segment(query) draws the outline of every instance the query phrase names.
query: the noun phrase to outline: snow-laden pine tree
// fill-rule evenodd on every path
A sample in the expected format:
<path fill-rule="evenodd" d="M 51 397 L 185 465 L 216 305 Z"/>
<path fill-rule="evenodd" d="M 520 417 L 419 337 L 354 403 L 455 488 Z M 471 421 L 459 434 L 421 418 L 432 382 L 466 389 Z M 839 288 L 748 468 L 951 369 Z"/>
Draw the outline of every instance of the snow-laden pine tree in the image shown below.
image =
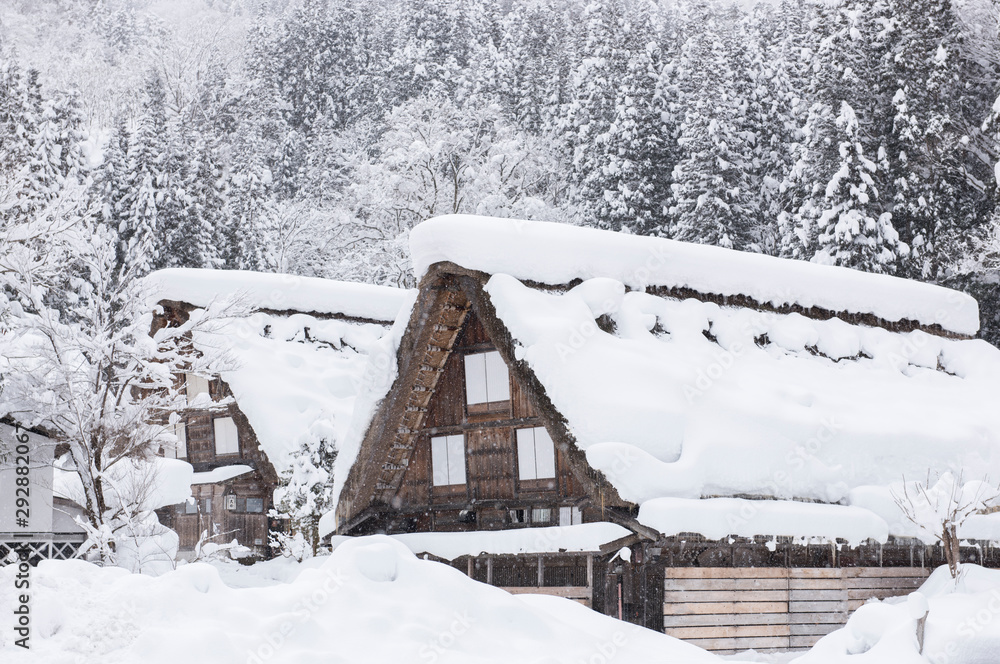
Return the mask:
<path fill-rule="evenodd" d="M 292 456 L 289 467 L 280 477 L 280 484 L 275 493 L 275 507 L 270 516 L 288 519 L 290 532 L 272 532 L 269 537 L 269 544 L 283 555 L 301 560 L 319 554 L 321 535 L 319 525 L 322 515 L 335 507 L 332 500 L 333 492 L 333 466 L 338 452 L 335 444 L 327 438 L 316 436 L 304 441 Z"/>
<path fill-rule="evenodd" d="M 892 215 L 879 200 L 879 169 L 876 163 L 866 155 L 860 140 L 858 119 L 849 104 L 844 101 L 833 123 L 841 137 L 836 146 L 836 154 L 824 154 L 819 145 L 816 164 L 837 165 L 823 190 L 821 199 L 818 194 L 801 210 L 799 234 L 807 257 L 812 261 L 849 267 L 870 272 L 895 273 L 899 258 L 906 255 L 908 249 L 892 226 Z M 829 131 L 821 121 L 817 126 L 817 131 Z M 827 120 L 828 116 L 820 115 L 821 120 Z"/>
<path fill-rule="evenodd" d="M 654 34 L 640 28 L 630 41 L 630 54 L 625 73 L 616 91 L 613 123 L 593 148 L 601 157 L 604 186 L 602 201 L 597 206 L 597 215 L 603 227 L 640 234 L 652 234 L 665 226 L 666 210 L 670 194 L 670 181 L 672 166 L 678 158 L 673 126 L 663 94 L 662 73 L 662 54 Z"/>
<path fill-rule="evenodd" d="M 169 157 L 165 94 L 161 77 L 154 75 L 148 80 L 146 88 L 147 98 L 142 118 L 129 143 L 126 171 L 128 175 L 127 192 L 121 202 L 120 224 L 116 231 L 121 247 L 120 253 L 129 267 L 134 267 L 136 274 L 142 276 L 159 267 L 161 260 L 161 240 L 163 233 L 161 209 L 172 195 L 168 183 L 168 175 L 164 170 Z"/>
<path fill-rule="evenodd" d="M 792 167 L 783 183 L 785 207 L 779 217 L 782 255 L 790 257 L 849 265 L 860 269 L 893 272 L 897 269 L 899 256 L 908 253 L 891 226 L 891 193 L 888 158 L 877 128 L 887 121 L 879 92 L 884 86 L 879 64 L 884 48 L 878 27 L 884 24 L 885 9 L 883 3 L 849 3 L 820 7 L 802 43 L 809 60 L 811 72 L 804 95 L 811 101 L 796 141 L 791 144 Z"/>
<path fill-rule="evenodd" d="M 222 264 L 226 269 L 266 270 L 268 265 L 266 251 L 268 230 L 272 222 L 275 202 L 271 194 L 273 179 L 270 171 L 255 154 L 246 153 L 245 161 L 241 161 L 231 174 L 226 222 L 215 227 L 215 241 L 220 253 Z"/>
<path fill-rule="evenodd" d="M 511 123 L 522 131 L 537 134 L 555 126 L 568 77 L 566 51 L 562 43 L 564 14 L 554 2 L 548 1 L 535 5 L 517 2 L 503 19 L 499 44 L 485 53 L 486 58 L 477 74 L 475 93 L 500 104 Z"/>
<path fill-rule="evenodd" d="M 988 112 L 996 92 L 988 84 L 996 79 L 996 72 L 969 52 L 965 43 L 973 37 L 964 33 L 956 12 L 962 10 L 951 0 L 885 0 L 891 21 L 887 24 L 883 38 L 886 47 L 883 68 L 892 116 L 891 126 L 885 128 L 894 192 L 893 219 L 903 238 L 915 248 L 907 274 L 933 278 L 946 277 L 956 263 L 969 254 L 976 238 L 983 235 L 993 203 L 990 194 L 991 162 L 983 157 L 978 127 Z"/>
<path fill-rule="evenodd" d="M 221 261 L 216 240 L 216 229 L 225 225 L 226 204 L 224 175 L 210 138 L 198 133 L 185 133 L 182 145 L 186 153 L 175 196 L 181 197 L 175 233 L 165 239 L 165 256 L 164 267 L 172 266 L 198 268 L 216 267 Z"/>
<path fill-rule="evenodd" d="M 627 72 L 629 60 L 626 8 L 622 0 L 607 2 L 591 2 L 584 8 L 583 29 L 578 50 L 579 62 L 572 74 L 568 96 L 561 121 L 563 138 L 571 161 L 570 180 L 574 186 L 581 213 L 586 223 L 611 227 L 615 225 L 607 218 L 606 193 L 616 189 L 614 173 L 609 171 L 606 142 L 616 120 L 618 89 Z"/>
<path fill-rule="evenodd" d="M 25 223 L 59 197 L 64 188 L 74 188 L 88 177 L 88 169 L 82 149 L 87 134 L 76 94 L 43 89 L 37 71 L 22 72 L 16 63 L 8 63 L 0 74 L 0 154 L 4 158 L 0 170 L 0 203 L 7 223 Z"/>
<path fill-rule="evenodd" d="M 754 200 L 752 208 L 756 217 L 755 224 L 760 230 L 760 250 L 766 253 L 778 254 L 781 247 L 780 219 L 788 202 L 787 189 L 783 185 L 791 171 L 794 160 L 791 146 L 801 139 L 801 125 L 804 120 L 805 106 L 803 95 L 806 85 L 809 56 L 803 42 L 807 29 L 809 10 L 798 3 L 792 4 L 785 2 L 776 7 L 764 3 L 758 4 L 744 22 L 747 48 L 745 61 L 750 85 L 747 111 L 744 121 L 747 133 L 754 138 L 751 146 L 750 190 Z"/>
<path fill-rule="evenodd" d="M 706 9 L 693 14 L 691 35 L 682 46 L 677 63 L 674 88 L 677 92 L 680 107 L 678 132 L 679 162 L 674 166 L 668 235 L 675 239 L 743 250 L 760 250 L 759 229 L 755 227 L 754 197 L 751 186 L 752 151 L 755 137 L 745 131 L 744 123 L 748 106 L 748 83 L 743 72 L 736 70 L 744 58 L 738 32 L 727 17 L 717 16 Z"/>
<path fill-rule="evenodd" d="M 388 13 L 391 18 L 391 49 L 388 55 L 386 72 L 388 84 L 394 96 L 388 100 L 393 105 L 433 91 L 445 91 L 450 98 L 460 100 L 472 85 L 473 73 L 469 65 L 473 60 L 474 40 L 476 36 L 475 17 L 479 5 L 461 0 L 406 0 L 392 5 Z"/>

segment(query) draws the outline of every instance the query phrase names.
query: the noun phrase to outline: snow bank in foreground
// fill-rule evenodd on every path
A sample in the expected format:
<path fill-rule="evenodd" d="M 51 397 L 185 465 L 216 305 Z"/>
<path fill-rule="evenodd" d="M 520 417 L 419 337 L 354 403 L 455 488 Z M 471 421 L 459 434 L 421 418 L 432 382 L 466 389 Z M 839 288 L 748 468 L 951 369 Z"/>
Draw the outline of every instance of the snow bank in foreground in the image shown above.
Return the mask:
<path fill-rule="evenodd" d="M 196 562 L 155 578 L 110 568 L 103 569 L 80 561 L 44 561 L 33 573 L 31 652 L 14 646 L 10 630 L 0 630 L 0 660 L 7 664 L 31 662 L 90 664 L 176 664 L 180 662 L 210 662 L 214 664 L 285 663 L 453 662 L 460 664 L 508 662 L 548 664 L 605 661 L 620 664 L 719 662 L 718 658 L 673 638 L 594 613 L 568 599 L 516 596 L 473 581 L 449 566 L 417 559 L 404 545 L 386 537 L 370 537 L 343 544 L 319 567 L 304 569 L 288 583 L 252 588 L 228 588 L 214 566 Z M 12 604 L 14 568 L 0 569 L 0 607 Z"/>
<path fill-rule="evenodd" d="M 946 566 L 937 569 L 918 591 L 905 600 L 872 601 L 853 613 L 846 626 L 821 639 L 812 650 L 803 657 L 793 660 L 793 664 L 990 664 L 997 663 L 1000 650 L 1000 570 L 990 570 L 967 563 L 957 586 L 950 576 Z M 916 616 L 922 615 L 923 609 L 928 609 L 922 656 L 918 650 Z"/>
<path fill-rule="evenodd" d="M 822 308 L 836 312 L 872 314 L 889 321 L 914 320 L 965 335 L 974 335 L 979 327 L 978 304 L 971 296 L 938 286 L 843 268 L 682 242 L 552 223 L 457 215 L 449 215 L 425 221 L 410 232 L 411 253 L 417 280 L 436 262 L 450 261 L 466 268 L 550 284 L 567 284 L 576 279 L 612 278 L 637 291 L 650 286 L 664 286 L 726 296 L 746 295 L 761 303 Z"/>

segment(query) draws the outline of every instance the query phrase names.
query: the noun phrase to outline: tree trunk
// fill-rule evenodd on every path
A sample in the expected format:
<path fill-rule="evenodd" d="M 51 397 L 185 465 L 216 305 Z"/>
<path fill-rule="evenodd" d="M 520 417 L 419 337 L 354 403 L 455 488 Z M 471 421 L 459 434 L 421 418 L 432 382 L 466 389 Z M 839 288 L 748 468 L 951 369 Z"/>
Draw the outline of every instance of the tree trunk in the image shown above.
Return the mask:
<path fill-rule="evenodd" d="M 957 535 L 957 526 L 953 523 L 946 523 L 943 529 L 942 542 L 950 573 L 953 579 L 957 579 L 959 571 L 960 558 L 959 539 Z"/>

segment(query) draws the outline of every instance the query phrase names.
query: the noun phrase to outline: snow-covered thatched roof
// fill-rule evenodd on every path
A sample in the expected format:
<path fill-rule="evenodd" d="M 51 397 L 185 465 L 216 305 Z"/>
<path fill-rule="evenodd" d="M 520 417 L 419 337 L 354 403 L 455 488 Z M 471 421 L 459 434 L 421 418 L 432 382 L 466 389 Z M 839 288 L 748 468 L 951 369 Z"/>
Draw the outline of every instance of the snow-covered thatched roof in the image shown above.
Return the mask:
<path fill-rule="evenodd" d="M 962 338 L 978 331 L 977 305 L 969 296 L 935 286 L 890 277 L 721 249 L 554 224 L 453 216 L 426 221 L 411 232 L 413 258 L 419 277 L 439 263 L 478 273 L 496 315 L 512 336 L 512 355 L 535 375 L 590 465 L 603 473 L 622 498 L 640 506 L 639 521 L 668 534 L 693 530 L 700 524 L 723 523 L 729 534 L 828 535 L 853 540 L 911 534 L 888 493 L 891 485 L 945 471 L 963 472 L 965 479 L 1000 478 L 1000 353 L 985 341 Z M 816 502 L 837 504 L 847 511 L 834 513 Z M 697 502 L 701 518 L 683 520 Z M 769 499 L 748 506 L 740 498 Z"/>
<path fill-rule="evenodd" d="M 423 222 L 410 233 L 412 261 L 418 280 L 432 264 L 447 261 L 490 274 L 507 274 L 521 281 L 551 285 L 563 285 L 599 277 L 613 279 L 631 290 L 664 289 L 737 299 L 743 302 L 775 308 L 866 316 L 890 323 L 913 323 L 964 336 L 975 335 L 979 328 L 978 303 L 968 295 L 935 285 L 837 267 L 644 236 L 636 236 L 562 224 L 460 215 L 450 215 Z"/>
<path fill-rule="evenodd" d="M 290 455 L 310 438 L 326 438 L 342 449 L 364 434 L 375 402 L 383 396 L 395 375 L 395 346 L 399 339 L 390 332 L 399 313 L 405 321 L 416 292 L 392 288 L 286 275 L 216 270 L 170 269 L 151 274 L 155 300 L 181 302 L 198 307 L 207 307 L 214 301 L 235 298 L 253 310 L 250 316 L 230 319 L 209 338 L 194 341 L 214 348 L 224 338 L 225 356 L 219 370 L 256 435 L 264 452 L 279 473 L 288 466 Z"/>

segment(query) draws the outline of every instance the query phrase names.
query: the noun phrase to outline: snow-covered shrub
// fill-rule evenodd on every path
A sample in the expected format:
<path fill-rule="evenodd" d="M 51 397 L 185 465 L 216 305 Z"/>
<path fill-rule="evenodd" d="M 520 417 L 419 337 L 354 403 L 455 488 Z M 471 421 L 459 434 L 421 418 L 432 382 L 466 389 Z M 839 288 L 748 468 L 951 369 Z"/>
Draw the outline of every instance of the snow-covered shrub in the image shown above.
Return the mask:
<path fill-rule="evenodd" d="M 961 474 L 956 478 L 951 472 L 945 472 L 932 484 L 930 473 L 924 482 L 903 482 L 901 491 L 892 491 L 894 500 L 906 518 L 921 529 L 926 536 L 921 538 L 928 544 L 937 542 L 942 544 L 952 578 L 958 578 L 959 573 L 960 555 L 958 530 L 969 517 L 986 509 L 990 503 L 1000 496 L 996 488 L 984 481 L 973 481 L 963 484 Z"/>
<path fill-rule="evenodd" d="M 331 420 L 323 418 L 313 428 L 313 435 L 301 443 L 299 450 L 293 454 L 289 469 L 282 473 L 280 486 L 275 492 L 275 508 L 269 516 L 288 519 L 290 527 L 289 532 L 270 532 L 268 544 L 282 555 L 301 560 L 318 554 L 320 541 L 319 522 L 324 512 L 332 509 L 333 464 L 338 451 L 331 441 L 333 432 Z"/>

